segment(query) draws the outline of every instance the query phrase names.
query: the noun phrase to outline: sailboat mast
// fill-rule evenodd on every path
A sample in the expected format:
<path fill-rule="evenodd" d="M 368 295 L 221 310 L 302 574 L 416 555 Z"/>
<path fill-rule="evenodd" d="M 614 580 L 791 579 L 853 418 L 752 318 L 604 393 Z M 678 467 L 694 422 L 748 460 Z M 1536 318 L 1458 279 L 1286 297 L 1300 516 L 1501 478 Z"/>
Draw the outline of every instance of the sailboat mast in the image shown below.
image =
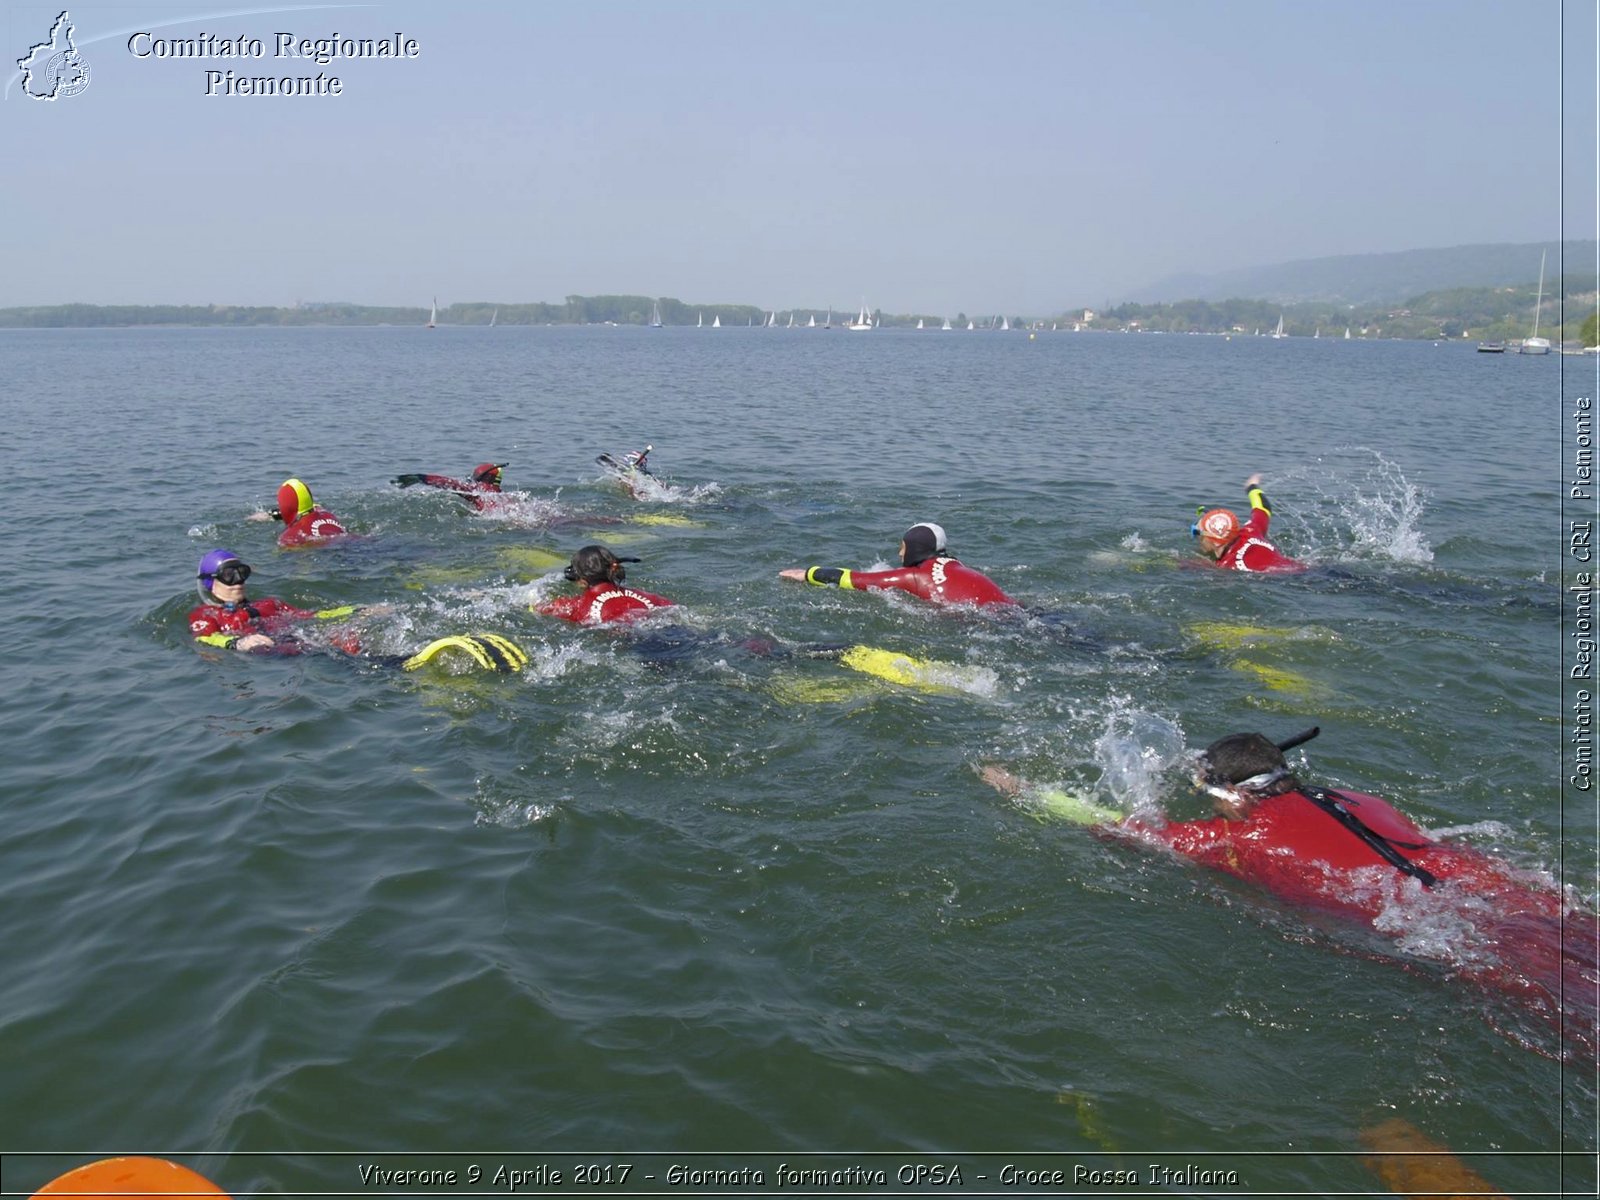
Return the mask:
<path fill-rule="evenodd" d="M 1539 318 L 1539 311 L 1542 305 L 1542 285 L 1545 272 L 1546 258 L 1546 251 L 1541 251 L 1541 268 L 1536 303 L 1533 330 L 1533 337 L 1538 338 Z"/>

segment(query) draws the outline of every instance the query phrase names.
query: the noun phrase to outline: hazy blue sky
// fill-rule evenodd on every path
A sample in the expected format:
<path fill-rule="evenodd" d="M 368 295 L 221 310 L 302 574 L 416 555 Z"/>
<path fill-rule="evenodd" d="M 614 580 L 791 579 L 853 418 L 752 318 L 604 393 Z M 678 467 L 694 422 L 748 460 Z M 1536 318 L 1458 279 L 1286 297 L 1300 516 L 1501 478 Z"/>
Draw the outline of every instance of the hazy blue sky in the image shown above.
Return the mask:
<path fill-rule="evenodd" d="M 1421 247 L 1595 236 L 1595 0 L 1191 0 L 1017 0 L 1008 4 L 815 0 L 701 0 L 277 6 L 140 1 L 69 8 L 91 85 L 47 103 L 22 95 L 13 68 L 0 122 L 6 164 L 0 306 L 69 302 L 283 304 L 320 298 L 398 304 L 559 299 L 569 293 L 623 292 L 776 307 L 872 304 L 893 311 L 1054 314 L 1172 273 Z M 303 37 L 408 35 L 421 44 L 416 60 L 314 63 L 270 57 L 276 31 Z M 137 29 L 162 37 L 254 35 L 268 44 L 262 60 L 136 59 L 126 44 Z M 206 97 L 207 69 L 244 75 L 337 74 L 340 97 Z M 48 34 L 62 1 L 8 0 L 0 17 L 7 67 Z"/>

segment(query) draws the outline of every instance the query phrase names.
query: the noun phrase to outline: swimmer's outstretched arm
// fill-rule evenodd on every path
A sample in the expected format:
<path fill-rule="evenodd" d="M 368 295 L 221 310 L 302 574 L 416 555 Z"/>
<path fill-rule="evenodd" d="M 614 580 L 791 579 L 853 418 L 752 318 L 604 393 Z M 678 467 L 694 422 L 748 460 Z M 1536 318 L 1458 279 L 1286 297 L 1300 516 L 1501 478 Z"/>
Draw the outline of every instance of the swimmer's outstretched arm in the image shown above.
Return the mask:
<path fill-rule="evenodd" d="M 789 568 L 779 572 L 780 577 L 821 586 L 838 586 L 845 589 L 851 588 L 852 571 L 845 569 L 814 566 L 807 568 Z"/>

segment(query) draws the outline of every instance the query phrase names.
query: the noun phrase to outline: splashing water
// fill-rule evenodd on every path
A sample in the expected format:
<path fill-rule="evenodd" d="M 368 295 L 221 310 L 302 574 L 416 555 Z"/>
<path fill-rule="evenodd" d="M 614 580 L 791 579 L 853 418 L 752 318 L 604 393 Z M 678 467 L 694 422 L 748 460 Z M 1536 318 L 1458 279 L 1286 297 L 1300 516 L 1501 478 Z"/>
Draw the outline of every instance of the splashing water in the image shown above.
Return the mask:
<path fill-rule="evenodd" d="M 1432 562 L 1434 555 L 1420 528 L 1427 493 L 1406 479 L 1399 466 L 1371 448 L 1353 447 L 1332 451 L 1291 470 L 1275 481 L 1268 495 L 1294 498 L 1275 517 L 1296 530 L 1288 541 L 1295 556 L 1316 560 L 1386 560 L 1411 564 Z"/>
<path fill-rule="evenodd" d="M 1163 717 L 1131 706 L 1126 700 L 1114 699 L 1103 730 L 1093 747 L 1094 759 L 1101 769 L 1100 787 L 1123 811 L 1144 817 L 1159 817 L 1162 812 L 1159 798 L 1163 776 L 1188 761 L 1188 754 L 1182 732 L 1175 724 Z"/>

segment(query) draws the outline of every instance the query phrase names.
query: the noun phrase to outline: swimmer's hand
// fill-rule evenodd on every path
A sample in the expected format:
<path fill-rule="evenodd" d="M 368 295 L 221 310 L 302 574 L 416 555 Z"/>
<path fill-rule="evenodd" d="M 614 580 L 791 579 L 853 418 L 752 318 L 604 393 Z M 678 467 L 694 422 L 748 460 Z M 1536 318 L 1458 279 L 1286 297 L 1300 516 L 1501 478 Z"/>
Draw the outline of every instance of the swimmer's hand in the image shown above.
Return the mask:
<path fill-rule="evenodd" d="M 778 575 L 782 578 L 805 582 L 806 580 L 806 569 L 802 568 L 791 568 L 781 570 Z"/>
<path fill-rule="evenodd" d="M 1247 490 L 1256 487 L 1261 483 L 1262 477 L 1261 473 L 1254 473 L 1246 480 L 1244 485 Z"/>
<path fill-rule="evenodd" d="M 267 511 L 262 511 L 258 510 L 247 515 L 245 519 L 252 522 L 264 522 L 276 519 L 273 514 Z"/>
<path fill-rule="evenodd" d="M 233 649 L 247 652 L 255 649 L 272 647 L 275 643 L 271 637 L 257 632 L 240 637 L 233 645 Z"/>

